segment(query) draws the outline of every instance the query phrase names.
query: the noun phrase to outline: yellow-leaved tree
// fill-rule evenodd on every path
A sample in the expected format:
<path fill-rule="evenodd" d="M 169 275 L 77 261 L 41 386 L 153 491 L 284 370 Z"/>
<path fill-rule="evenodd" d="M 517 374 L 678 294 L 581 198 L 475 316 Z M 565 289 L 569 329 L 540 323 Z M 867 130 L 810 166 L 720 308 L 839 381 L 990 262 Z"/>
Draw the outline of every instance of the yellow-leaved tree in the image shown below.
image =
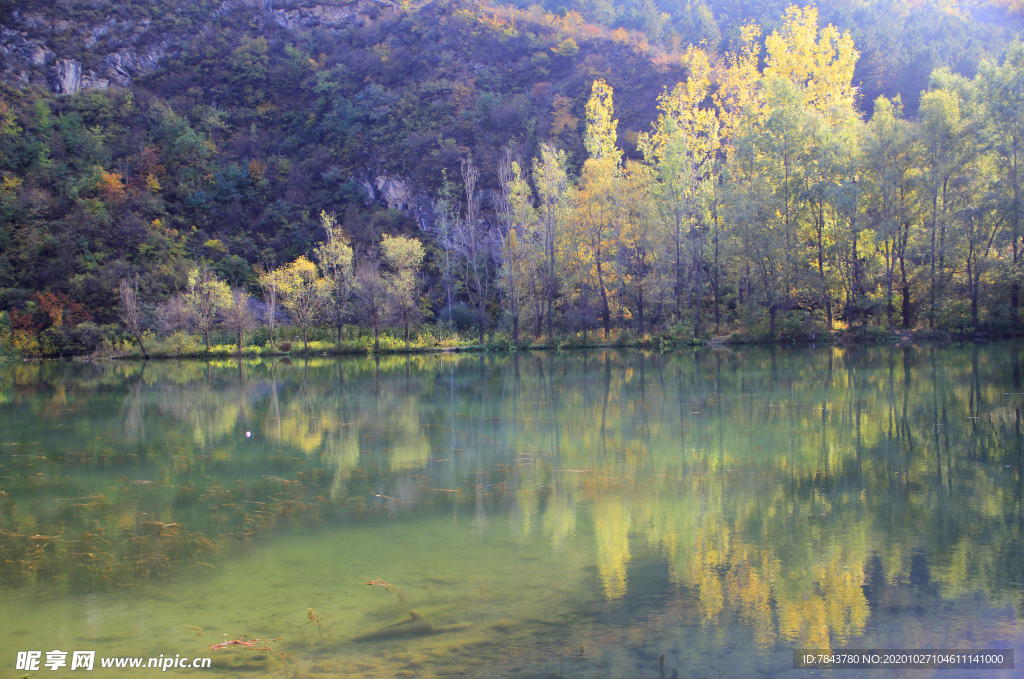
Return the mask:
<path fill-rule="evenodd" d="M 381 244 L 381 251 L 391 271 L 384 276 L 387 292 L 387 304 L 390 317 L 404 327 L 405 346 L 408 351 L 410 338 L 410 326 L 415 324 L 422 318 L 418 303 L 420 294 L 419 268 L 424 257 L 424 248 L 418 239 L 401 236 L 392 236 L 384 234 Z"/>
<path fill-rule="evenodd" d="M 340 346 L 342 327 L 349 313 L 349 300 L 352 294 L 355 279 L 353 261 L 353 249 L 349 240 L 333 214 L 322 211 L 320 216 L 321 224 L 326 234 L 326 240 L 314 249 L 315 255 L 319 262 L 319 269 L 328 285 L 330 296 L 326 314 L 336 327 L 338 343 Z"/>
<path fill-rule="evenodd" d="M 191 324 L 203 334 L 207 352 L 210 350 L 210 342 L 209 333 L 215 326 L 221 311 L 231 305 L 232 296 L 230 288 L 225 282 L 218 279 L 205 262 L 190 271 L 187 279 L 188 289 L 185 295 L 185 309 Z"/>
<path fill-rule="evenodd" d="M 711 232 L 716 254 L 718 240 L 717 209 L 719 174 L 717 165 L 718 153 L 721 145 L 720 122 L 715 109 L 703 105 L 709 95 L 711 66 L 707 55 L 703 50 L 690 47 L 684 57 L 689 76 L 687 81 L 662 94 L 658 99 L 659 115 L 650 134 L 641 134 L 638 143 L 647 163 L 654 169 L 657 179 L 651 194 L 662 229 L 669 236 L 674 257 L 674 293 L 676 314 L 681 320 L 683 313 L 682 304 L 686 289 L 693 289 L 695 337 L 700 334 L 700 316 L 704 266 L 702 261 L 706 235 Z M 712 270 L 717 291 L 717 260 Z"/>
<path fill-rule="evenodd" d="M 308 351 L 308 329 L 319 317 L 324 306 L 330 297 L 330 283 L 319 274 L 316 266 L 305 257 L 302 256 L 278 270 L 276 274 L 277 288 L 281 301 L 291 320 L 302 329 L 304 345 L 304 349 Z"/>
<path fill-rule="evenodd" d="M 501 215 L 504 227 L 500 233 L 502 262 L 498 273 L 499 281 L 509 304 L 508 310 L 512 317 L 513 341 L 518 343 L 520 317 L 522 302 L 529 281 L 535 281 L 543 256 L 539 249 L 541 242 L 537 232 L 537 216 L 532 204 L 532 193 L 518 163 L 507 157 L 500 167 L 500 175 L 502 192 Z"/>
<path fill-rule="evenodd" d="M 614 277 L 614 267 L 612 255 L 613 233 L 616 219 L 615 190 L 616 181 L 621 175 L 620 163 L 622 152 L 616 145 L 616 130 L 618 121 L 614 119 L 613 90 L 603 79 L 593 83 L 591 96 L 586 106 L 587 124 L 585 143 L 589 156 L 584 165 L 578 190 L 575 194 L 574 225 L 580 232 L 585 245 L 588 261 L 583 264 L 594 272 L 600 303 L 600 312 L 605 340 L 610 332 L 611 315 L 608 291 Z"/>
<path fill-rule="evenodd" d="M 852 83 L 853 72 L 859 53 L 854 47 L 853 40 L 848 31 L 842 34 L 831 24 L 818 31 L 818 10 L 815 6 L 800 7 L 793 5 L 787 9 L 783 29 L 770 35 L 765 41 L 767 56 L 763 77 L 766 81 L 776 77 L 787 79 L 803 91 L 805 106 L 832 119 L 845 116 L 854 106 L 855 89 Z"/>

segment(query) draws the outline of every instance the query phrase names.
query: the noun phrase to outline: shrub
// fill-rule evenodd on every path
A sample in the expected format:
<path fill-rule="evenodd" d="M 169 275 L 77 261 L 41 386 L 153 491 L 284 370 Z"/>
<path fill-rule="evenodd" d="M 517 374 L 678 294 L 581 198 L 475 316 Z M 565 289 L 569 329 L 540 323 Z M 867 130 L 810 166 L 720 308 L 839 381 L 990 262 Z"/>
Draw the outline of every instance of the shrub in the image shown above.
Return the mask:
<path fill-rule="evenodd" d="M 452 321 L 456 329 L 461 332 L 467 332 L 478 328 L 480 321 L 480 315 L 477 310 L 470 307 L 464 304 L 459 304 L 452 307 L 451 313 Z"/>

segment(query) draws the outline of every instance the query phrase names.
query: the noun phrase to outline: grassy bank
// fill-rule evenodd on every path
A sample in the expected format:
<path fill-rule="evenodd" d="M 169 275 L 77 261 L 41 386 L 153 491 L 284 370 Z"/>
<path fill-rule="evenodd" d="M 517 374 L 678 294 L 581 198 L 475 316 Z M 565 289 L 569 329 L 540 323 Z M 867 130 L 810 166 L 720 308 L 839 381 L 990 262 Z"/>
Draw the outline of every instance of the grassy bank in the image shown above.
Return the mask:
<path fill-rule="evenodd" d="M 335 327 L 323 326 L 309 329 L 305 343 L 299 329 L 291 327 L 276 328 L 272 339 L 266 327 L 244 334 L 240 349 L 236 337 L 224 331 L 211 331 L 209 349 L 202 334 L 183 332 L 160 334 L 149 331 L 144 334 L 145 353 L 135 338 L 122 332 L 115 326 L 106 326 L 103 341 L 87 356 L 100 359 L 185 358 L 284 356 L 378 355 L 447 352 L 498 352 L 632 347 L 659 351 L 679 347 L 742 345 L 779 345 L 812 344 L 872 345 L 928 342 L 983 341 L 1013 338 L 1014 334 L 978 332 L 969 327 L 958 332 L 923 329 L 890 329 L 875 326 L 841 327 L 831 330 L 782 329 L 774 335 L 763 329 L 740 328 L 728 333 L 694 338 L 689 328 L 680 326 L 641 335 L 626 329 L 613 329 L 606 339 L 601 331 L 563 335 L 532 337 L 516 342 L 504 331 L 487 332 L 482 343 L 477 332 L 453 329 L 443 326 L 424 326 L 411 334 L 408 346 L 402 336 L 389 332 L 380 333 L 377 349 L 371 331 L 360 326 L 344 326 L 340 335 Z M 15 359 L 70 356 L 39 351 L 37 347 L 6 347 L 0 358 Z"/>

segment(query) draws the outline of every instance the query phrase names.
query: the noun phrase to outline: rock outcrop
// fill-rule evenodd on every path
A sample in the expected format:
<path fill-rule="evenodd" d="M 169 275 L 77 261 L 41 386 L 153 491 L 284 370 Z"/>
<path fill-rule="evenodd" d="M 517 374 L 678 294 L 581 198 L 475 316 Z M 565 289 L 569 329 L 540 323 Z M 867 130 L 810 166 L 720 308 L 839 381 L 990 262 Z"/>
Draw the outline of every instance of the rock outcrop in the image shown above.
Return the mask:
<path fill-rule="evenodd" d="M 338 28 L 352 24 L 362 25 L 376 17 L 383 11 L 396 7 L 395 3 L 385 0 L 357 0 L 353 2 L 332 4 L 313 3 L 270 9 L 276 22 L 282 27 L 290 29 L 302 29 L 314 27 Z M 278 5 L 285 3 L 272 3 Z"/>
<path fill-rule="evenodd" d="M 49 69 L 51 87 L 54 92 L 60 94 L 71 94 L 84 89 L 106 89 L 110 84 L 109 79 L 100 77 L 92 70 L 83 71 L 83 64 L 76 60 L 60 59 L 57 64 Z"/>
<path fill-rule="evenodd" d="M 133 78 L 154 71 L 161 59 L 173 51 L 183 41 L 165 37 L 156 40 L 150 33 L 150 22 L 146 18 L 136 22 L 107 20 L 97 25 L 80 24 L 70 20 L 51 21 L 40 15 L 15 10 L 7 17 L 0 17 L 0 80 L 17 85 L 43 84 L 56 94 L 70 94 L 87 89 L 105 89 L 113 84 L 128 87 Z M 57 37 L 70 46 L 59 53 L 50 43 L 57 43 Z"/>
<path fill-rule="evenodd" d="M 69 94 L 90 88 L 129 87 L 134 79 L 155 70 L 162 59 L 175 53 L 191 39 L 191 34 L 172 35 L 156 33 L 149 19 L 117 20 L 109 16 L 101 22 L 77 22 L 72 18 L 57 19 L 32 12 L 14 10 L 7 16 L 0 16 L 0 80 L 19 86 L 41 84 L 60 94 Z M 275 23 L 283 28 L 301 30 L 313 27 L 340 28 L 353 24 L 361 25 L 398 5 L 391 0 L 319 0 L 224 0 L 210 15 L 210 20 L 239 11 L 251 12 L 255 19 Z M 59 51 L 53 44 L 66 45 Z"/>

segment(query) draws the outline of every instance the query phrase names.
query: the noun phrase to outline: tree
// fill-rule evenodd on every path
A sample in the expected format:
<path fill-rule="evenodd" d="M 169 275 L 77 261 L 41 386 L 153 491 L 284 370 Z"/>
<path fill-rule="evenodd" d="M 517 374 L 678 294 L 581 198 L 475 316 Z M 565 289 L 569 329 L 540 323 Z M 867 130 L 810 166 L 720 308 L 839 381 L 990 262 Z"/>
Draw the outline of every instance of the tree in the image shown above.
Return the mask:
<path fill-rule="evenodd" d="M 596 80 L 592 87 L 592 93 L 586 107 L 587 125 L 585 144 L 590 157 L 585 161 L 574 208 L 574 215 L 583 232 L 589 251 L 590 263 L 594 270 L 600 300 L 603 331 L 606 340 L 610 331 L 610 307 L 608 293 L 610 283 L 610 263 L 612 230 L 615 223 L 615 183 L 619 177 L 621 152 L 616 145 L 616 130 L 618 121 L 613 119 L 613 90 L 604 80 Z"/>
<path fill-rule="evenodd" d="M 894 311 L 893 294 L 895 273 L 898 265 L 900 270 L 902 306 L 902 326 L 910 326 L 910 293 L 907 266 L 907 249 L 910 238 L 911 223 L 915 221 L 912 186 L 916 179 L 917 141 L 910 133 L 909 124 L 901 118 L 902 108 L 899 98 L 892 102 L 881 96 L 875 103 L 875 112 L 865 131 L 864 142 L 865 175 L 872 204 L 869 223 L 874 229 L 877 246 L 885 261 L 886 307 L 888 326 L 891 330 Z"/>
<path fill-rule="evenodd" d="M 614 113 L 613 88 L 602 79 L 597 79 L 592 85 L 592 91 L 586 107 L 587 125 L 584 142 L 589 157 L 596 160 L 609 159 L 613 166 L 618 166 L 621 160 L 622 152 L 617 146 L 617 130 L 618 120 L 612 117 Z"/>
<path fill-rule="evenodd" d="M 767 37 L 765 41 L 767 56 L 763 77 L 765 81 L 775 78 L 782 78 L 790 81 L 802 91 L 805 104 L 809 110 L 828 116 L 845 116 L 845 112 L 853 108 L 856 91 L 852 83 L 854 68 L 859 54 L 854 48 L 854 42 L 848 31 L 842 35 L 830 24 L 819 32 L 817 28 L 818 10 L 812 5 L 801 8 L 792 4 L 786 11 L 785 20 L 782 30 Z"/>
<path fill-rule="evenodd" d="M 273 338 L 276 319 L 280 284 L 277 270 L 268 266 L 266 269 L 261 268 L 257 269 L 257 277 L 267 307 L 266 314 L 266 318 L 269 331 L 269 344 L 273 346 Z"/>
<path fill-rule="evenodd" d="M 631 294 L 637 312 L 638 332 L 642 335 L 646 332 L 645 319 L 649 279 L 658 269 L 658 253 L 662 250 L 654 207 L 650 198 L 654 190 L 654 176 L 649 167 L 634 161 L 628 161 L 622 179 L 618 182 L 616 199 L 618 199 L 616 245 L 623 272 L 623 293 Z"/>
<path fill-rule="evenodd" d="M 308 328 L 319 319 L 322 310 L 330 295 L 329 282 L 320 276 L 315 265 L 303 256 L 300 257 L 278 271 L 277 278 L 281 301 L 291 320 L 302 328 L 304 348 L 308 352 Z"/>
<path fill-rule="evenodd" d="M 330 215 L 323 211 L 320 216 L 321 224 L 327 235 L 326 240 L 314 249 L 315 254 L 319 262 L 319 268 L 328 286 L 330 293 L 330 301 L 328 314 L 337 329 L 337 341 L 340 346 L 342 327 L 349 314 L 348 306 L 354 284 L 353 249 L 334 215 Z"/>
<path fill-rule="evenodd" d="M 444 252 L 443 259 L 440 263 L 441 271 L 441 282 L 444 290 L 448 324 L 452 325 L 452 311 L 454 292 L 456 283 L 454 273 L 456 265 L 455 258 L 455 241 L 459 218 L 457 201 L 454 196 L 454 188 L 445 171 L 442 172 L 443 180 L 437 199 L 434 203 L 434 210 L 436 217 L 434 225 L 438 243 Z"/>
<path fill-rule="evenodd" d="M 149 357 L 143 342 L 141 312 L 138 296 L 138 277 L 134 279 L 121 279 L 119 286 L 120 298 L 121 302 L 118 315 L 127 330 L 134 335 L 139 343 L 145 358 Z"/>
<path fill-rule="evenodd" d="M 949 276 L 947 272 L 947 231 L 951 226 L 956 203 L 956 187 L 962 184 L 962 178 L 980 149 L 977 126 L 966 113 L 962 93 L 968 86 L 966 80 L 947 71 L 933 74 L 933 83 L 936 87 L 922 96 L 919 108 L 919 124 L 916 131 L 921 147 L 921 173 L 919 180 L 922 199 L 926 202 L 928 242 L 929 282 L 928 325 L 934 327 L 939 306 L 944 299 Z"/>
<path fill-rule="evenodd" d="M 479 195 L 478 190 L 479 170 L 470 157 L 462 160 L 462 175 L 466 198 L 466 208 L 464 220 L 457 224 L 455 239 L 463 264 L 463 279 L 472 304 L 476 307 L 480 343 L 483 344 L 487 318 L 486 304 L 489 298 L 489 294 L 493 256 L 493 241 L 480 215 Z"/>
<path fill-rule="evenodd" d="M 501 236 L 501 251 L 502 261 L 499 273 L 499 278 L 509 304 L 513 327 L 513 342 L 518 343 L 521 307 L 526 285 L 532 271 L 537 271 L 537 260 L 536 214 L 533 207 L 531 191 L 518 163 L 506 157 L 500 168 L 502 194 L 500 212 L 504 226 Z"/>
<path fill-rule="evenodd" d="M 379 331 L 384 319 L 386 309 L 388 290 L 387 284 L 380 270 L 380 265 L 376 249 L 372 249 L 359 263 L 355 269 L 355 279 L 354 294 L 360 313 L 360 318 L 372 329 L 374 338 L 374 352 L 379 351 Z"/>
<path fill-rule="evenodd" d="M 611 158 L 606 157 L 601 159 L 586 159 L 578 188 L 574 196 L 573 217 L 584 245 L 586 259 L 582 264 L 592 271 L 597 290 L 604 338 L 607 339 L 610 331 L 611 315 L 608 293 L 614 278 L 611 260 L 616 207 L 614 201 L 616 170 Z"/>
<path fill-rule="evenodd" d="M 221 309 L 228 305 L 231 299 L 230 289 L 226 283 L 216 278 L 205 262 L 191 270 L 188 276 L 188 290 L 185 296 L 186 308 L 193 326 L 203 334 L 207 353 L 210 349 L 210 332 L 216 325 Z"/>
<path fill-rule="evenodd" d="M 540 158 L 533 161 L 533 178 L 540 197 L 540 211 L 543 224 L 543 256 L 545 261 L 543 283 L 543 308 L 537 316 L 536 336 L 540 335 L 541 319 L 546 315 L 547 323 L 547 331 L 549 338 L 553 335 L 552 309 L 558 282 L 556 271 L 556 247 L 568 210 L 568 192 L 569 184 L 566 170 L 567 160 L 565 152 L 547 144 L 542 144 Z"/>
<path fill-rule="evenodd" d="M 188 330 L 191 324 L 186 297 L 180 293 L 175 293 L 166 301 L 156 307 L 157 325 L 161 331 L 173 333 L 179 331 Z"/>
<path fill-rule="evenodd" d="M 695 336 L 700 334 L 700 311 L 702 306 L 704 233 L 713 229 L 717 254 L 718 153 L 720 146 L 720 123 L 714 109 L 701 108 L 710 90 L 710 64 L 707 54 L 701 50 L 690 48 L 685 57 L 689 72 L 689 79 L 659 97 L 659 115 L 651 134 L 641 134 L 638 143 L 647 163 L 655 170 L 657 181 L 651 194 L 664 231 L 670 233 L 674 252 L 674 292 L 676 316 L 682 318 L 682 302 L 687 284 L 686 268 L 693 273 L 694 327 Z M 688 241 L 690 245 L 691 267 L 684 264 L 685 245 Z M 712 229 L 704 221 L 704 215 L 709 217 Z M 714 273 L 717 290 L 717 259 Z"/>
<path fill-rule="evenodd" d="M 391 317 L 404 327 L 405 346 L 408 351 L 410 338 L 410 326 L 418 322 L 420 317 L 419 298 L 421 285 L 418 278 L 419 268 L 424 257 L 424 248 L 418 239 L 395 236 L 384 235 L 381 244 L 381 250 L 391 272 L 384 277 L 388 295 L 388 305 Z"/>
<path fill-rule="evenodd" d="M 243 332 L 252 330 L 256 325 L 254 315 L 250 306 L 250 295 L 243 289 L 236 286 L 231 289 L 230 299 L 222 310 L 223 325 L 237 335 L 238 356 L 242 354 Z"/>
<path fill-rule="evenodd" d="M 1012 257 L 1010 280 L 1010 301 L 1012 321 L 1016 325 L 1019 321 L 1021 267 L 1024 256 L 1024 153 L 1024 44 L 1017 43 L 1009 49 L 1001 66 L 983 62 L 977 80 L 977 85 L 984 108 L 988 145 L 994 153 L 997 176 L 997 200 L 1009 227 Z"/>

